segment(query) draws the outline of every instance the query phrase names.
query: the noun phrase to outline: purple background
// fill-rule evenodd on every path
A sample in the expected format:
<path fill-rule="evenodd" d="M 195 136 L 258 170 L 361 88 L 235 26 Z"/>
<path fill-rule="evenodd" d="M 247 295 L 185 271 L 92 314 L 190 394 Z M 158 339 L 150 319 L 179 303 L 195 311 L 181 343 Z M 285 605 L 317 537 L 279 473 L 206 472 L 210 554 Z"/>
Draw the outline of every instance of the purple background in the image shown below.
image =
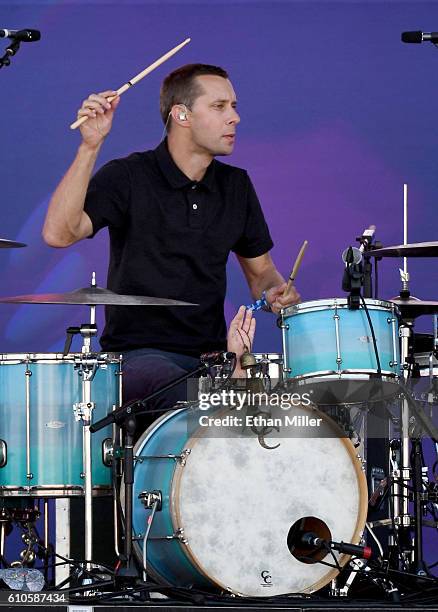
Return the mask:
<path fill-rule="evenodd" d="M 80 136 L 67 129 L 82 99 L 92 92 L 120 85 L 190 34 L 191 44 L 123 97 L 115 124 L 98 162 L 156 146 L 162 135 L 162 126 L 158 111 L 158 90 L 164 74 L 182 63 L 197 61 L 221 64 L 228 69 L 237 92 L 241 118 L 234 155 L 225 160 L 248 169 L 257 188 L 275 243 L 273 255 L 280 270 L 287 275 L 304 238 L 310 243 L 296 284 L 304 300 L 342 296 L 340 254 L 371 222 L 377 226 L 377 235 L 386 245 L 402 243 L 402 182 L 409 184 L 409 241 L 437 239 L 435 204 L 438 193 L 436 107 L 438 88 L 438 52 L 431 44 L 403 45 L 400 41 L 401 30 L 438 30 L 438 7 L 429 2 L 134 2 L 47 2 L 1 3 L 1 28 L 35 27 L 43 31 L 40 43 L 24 44 L 10 67 L 0 71 L 2 97 L 0 166 L 2 210 L 0 236 L 29 243 L 27 249 L 2 252 L 4 295 L 67 290 L 88 285 L 92 269 L 98 272 L 98 284 L 105 286 L 107 258 L 107 232 L 67 250 L 54 250 L 44 245 L 39 235 L 48 197 L 73 157 Z M 60 350 L 65 327 L 88 319 L 87 309 L 53 306 L 1 306 L 0 330 L 4 352 Z M 434 259 L 411 261 L 412 292 L 425 299 L 436 299 L 438 274 Z M 249 302 L 247 286 L 233 255 L 229 264 L 228 318 L 239 304 Z M 260 314 L 256 350 L 281 350 L 280 335 L 271 316 Z M 381 265 L 380 298 L 399 293 L 398 260 L 385 260 Z M 431 329 L 430 318 L 422 317 L 420 328 Z"/>
<path fill-rule="evenodd" d="M 304 300 L 341 296 L 342 252 L 371 222 L 377 226 L 377 237 L 386 245 L 402 243 L 403 182 L 409 183 L 409 241 L 437 240 L 438 152 L 436 101 L 438 97 L 438 51 L 430 44 L 402 45 L 399 34 L 405 30 L 438 30 L 438 6 L 433 2 L 400 1 L 298 2 L 171 2 L 118 2 L 0 2 L 0 27 L 14 28 L 33 27 L 43 31 L 40 43 L 24 44 L 9 68 L 1 69 L 0 162 L 1 191 L 0 236 L 29 243 L 26 249 L 1 252 L 3 295 L 65 291 L 88 285 L 92 270 L 97 272 L 99 285 L 105 286 L 107 259 L 107 232 L 66 250 L 54 250 L 43 244 L 40 233 L 49 196 L 73 157 L 80 136 L 68 128 L 82 99 L 91 92 L 119 86 L 173 46 L 191 35 L 191 44 L 123 97 L 113 129 L 98 162 L 157 146 L 163 130 L 158 111 L 158 90 L 163 76 L 182 63 L 202 61 L 227 67 L 237 92 L 241 119 L 234 155 L 225 161 L 247 168 L 259 193 L 275 244 L 273 256 L 282 274 L 287 275 L 304 238 L 310 241 L 296 284 Z M 65 327 L 87 321 L 87 307 L 1 305 L 0 312 L 1 352 L 62 351 Z M 412 292 L 424 299 L 438 299 L 438 267 L 434 259 L 411 260 Z M 239 304 L 250 301 L 246 284 L 234 256 L 230 257 L 227 314 L 230 318 Z M 259 314 L 256 351 L 281 351 L 281 339 L 273 317 Z M 389 298 L 399 292 L 398 266 L 402 260 L 388 259 L 380 265 L 380 297 Z M 430 316 L 420 319 L 418 329 L 431 330 Z"/>

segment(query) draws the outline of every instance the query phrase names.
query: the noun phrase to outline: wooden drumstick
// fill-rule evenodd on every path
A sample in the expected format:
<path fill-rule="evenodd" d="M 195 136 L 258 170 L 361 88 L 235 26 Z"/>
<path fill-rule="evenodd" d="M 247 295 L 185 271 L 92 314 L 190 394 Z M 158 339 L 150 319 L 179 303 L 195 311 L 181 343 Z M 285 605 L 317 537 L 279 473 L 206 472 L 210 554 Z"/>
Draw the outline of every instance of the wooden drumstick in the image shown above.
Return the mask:
<path fill-rule="evenodd" d="M 287 285 L 283 293 L 283 297 L 285 297 L 292 285 L 296 277 L 298 270 L 300 266 L 306 249 L 308 244 L 308 240 L 305 240 L 299 252 L 288 280 Z"/>
<path fill-rule="evenodd" d="M 112 96 L 107 98 L 107 102 L 112 102 L 116 97 L 121 95 L 171 57 L 191 41 L 191 37 L 187 39 L 162 56 L 122 86 L 117 91 L 117 96 Z M 88 116 L 83 116 L 70 125 L 70 129 L 74 130 L 88 120 Z"/>

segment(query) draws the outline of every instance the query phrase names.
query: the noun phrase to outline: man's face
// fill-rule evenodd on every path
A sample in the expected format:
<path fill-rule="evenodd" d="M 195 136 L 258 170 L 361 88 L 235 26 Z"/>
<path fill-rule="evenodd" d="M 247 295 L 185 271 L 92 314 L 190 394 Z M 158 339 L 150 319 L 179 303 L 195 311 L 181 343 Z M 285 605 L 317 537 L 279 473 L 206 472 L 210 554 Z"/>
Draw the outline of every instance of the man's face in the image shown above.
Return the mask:
<path fill-rule="evenodd" d="M 203 91 L 200 96 L 195 99 L 189 114 L 192 139 L 195 150 L 209 153 L 213 156 L 220 155 L 228 155 L 232 153 L 234 147 L 236 128 L 240 118 L 236 110 L 236 95 L 231 83 L 228 79 L 213 75 L 203 75 L 196 78 Z"/>

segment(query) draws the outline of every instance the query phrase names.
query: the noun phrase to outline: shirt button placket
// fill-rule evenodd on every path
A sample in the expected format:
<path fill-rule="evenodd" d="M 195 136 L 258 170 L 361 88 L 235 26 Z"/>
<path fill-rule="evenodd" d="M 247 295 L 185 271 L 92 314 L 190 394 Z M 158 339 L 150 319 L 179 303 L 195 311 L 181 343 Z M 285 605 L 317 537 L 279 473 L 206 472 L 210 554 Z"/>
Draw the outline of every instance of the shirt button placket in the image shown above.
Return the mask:
<path fill-rule="evenodd" d="M 188 194 L 189 207 L 190 226 L 193 228 L 201 228 L 201 214 L 200 204 L 199 197 L 200 199 L 200 194 L 197 189 L 197 184 L 191 186 L 191 188 Z"/>

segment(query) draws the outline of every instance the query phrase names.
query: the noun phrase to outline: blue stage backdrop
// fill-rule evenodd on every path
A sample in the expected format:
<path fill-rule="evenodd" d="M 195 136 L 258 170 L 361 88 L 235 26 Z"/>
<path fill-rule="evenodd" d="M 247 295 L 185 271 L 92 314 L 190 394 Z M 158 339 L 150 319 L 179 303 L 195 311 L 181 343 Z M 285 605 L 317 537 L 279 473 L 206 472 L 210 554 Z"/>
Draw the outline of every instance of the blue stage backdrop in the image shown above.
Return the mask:
<path fill-rule="evenodd" d="M 409 185 L 409 242 L 437 240 L 438 160 L 438 51 L 431 44 L 405 45 L 399 40 L 402 30 L 438 30 L 437 2 L 401 1 L 191 1 L 0 1 L 1 28 L 40 28 L 43 37 L 39 43 L 24 44 L 10 66 L 0 71 L 1 111 L 0 183 L 1 187 L 0 236 L 28 243 L 27 249 L 0 251 L 2 294 L 61 292 L 88 285 L 93 270 L 97 272 L 98 285 L 105 286 L 108 251 L 106 231 L 69 249 L 57 250 L 44 245 L 40 233 L 49 196 L 74 156 L 80 134 L 68 130 L 80 103 L 89 93 L 117 87 L 189 35 L 193 40 L 184 50 L 123 96 L 114 125 L 98 163 L 158 145 L 163 131 L 158 109 L 159 86 L 166 73 L 185 62 L 202 62 L 222 65 L 228 70 L 237 93 L 241 120 L 234 154 L 226 161 L 248 169 L 258 192 L 275 242 L 273 257 L 286 276 L 304 239 L 310 242 L 296 283 L 304 301 L 343 296 L 341 252 L 371 223 L 377 225 L 377 236 L 386 246 L 403 242 L 403 182 Z M 65 327 L 87 321 L 89 314 L 86 307 L 0 305 L 1 352 L 62 351 Z M 438 267 L 435 259 L 410 261 L 413 293 L 424 299 L 438 299 Z M 234 256 L 230 257 L 226 311 L 229 319 L 240 304 L 250 301 L 246 284 Z M 259 314 L 256 351 L 281 351 L 281 339 L 273 316 Z M 399 293 L 398 259 L 387 259 L 380 264 L 380 297 L 388 298 Z M 421 317 L 418 329 L 431 330 L 431 317 Z"/>

